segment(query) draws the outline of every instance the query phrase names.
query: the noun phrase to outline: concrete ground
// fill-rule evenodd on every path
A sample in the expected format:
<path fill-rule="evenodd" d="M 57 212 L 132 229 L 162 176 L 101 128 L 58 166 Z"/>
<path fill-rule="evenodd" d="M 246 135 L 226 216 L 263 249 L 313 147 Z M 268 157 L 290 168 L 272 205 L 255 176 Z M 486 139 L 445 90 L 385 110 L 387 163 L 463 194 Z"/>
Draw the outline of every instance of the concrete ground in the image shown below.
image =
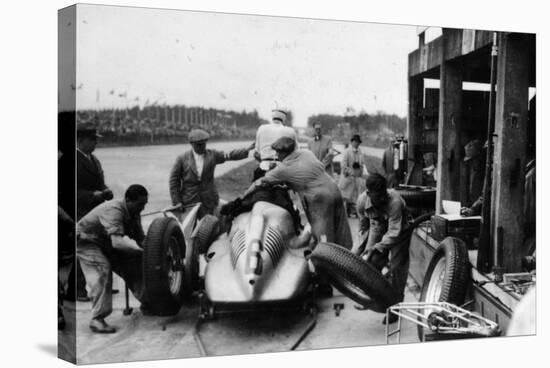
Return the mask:
<path fill-rule="evenodd" d="M 72 330 L 70 314 L 76 313 L 77 361 L 81 364 L 196 357 L 201 357 L 201 352 L 192 332 L 198 319 L 198 305 L 196 301 L 189 305 L 183 306 L 178 315 L 170 317 L 143 316 L 139 309 L 139 302 L 132 297 L 130 302 L 134 312 L 129 316 L 124 316 L 122 312 L 124 308 L 124 285 L 121 279 L 115 276 L 114 287 L 121 292 L 114 295 L 113 302 L 114 311 L 107 319 L 108 323 L 117 327 L 118 331 L 114 334 L 96 334 L 91 332 L 88 326 L 90 318 L 90 303 L 66 303 L 69 324 L 66 331 L 60 333 L 60 338 Z M 275 311 L 241 315 L 222 315 L 214 320 L 203 323 L 200 328 L 200 336 L 208 356 L 213 356 L 288 351 L 297 341 L 313 318 L 302 311 Z M 336 348 L 387 344 L 385 327 L 381 322 L 385 315 L 369 311 L 364 311 L 354 308 L 355 302 L 336 291 L 333 297 L 318 300 L 319 311 L 316 325 L 296 350 Z M 405 321 L 402 326 L 401 343 L 418 342 L 415 325 Z M 411 283 L 406 293 L 406 301 L 416 301 L 417 289 Z M 337 317 L 334 308 L 334 303 L 341 303 L 345 306 Z M 351 220 L 353 229 L 357 227 L 356 220 Z M 397 338 L 393 337 L 389 343 L 395 343 Z M 395 329 L 397 324 L 390 326 Z"/>

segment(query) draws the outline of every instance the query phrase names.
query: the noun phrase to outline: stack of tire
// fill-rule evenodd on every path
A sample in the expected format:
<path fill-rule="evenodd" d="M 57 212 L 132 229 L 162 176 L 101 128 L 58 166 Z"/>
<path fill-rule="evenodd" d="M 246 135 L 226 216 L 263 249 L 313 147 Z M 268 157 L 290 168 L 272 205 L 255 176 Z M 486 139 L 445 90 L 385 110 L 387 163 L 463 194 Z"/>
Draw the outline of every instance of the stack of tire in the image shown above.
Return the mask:
<path fill-rule="evenodd" d="M 432 210 L 435 208 L 436 198 L 436 189 L 432 187 L 422 187 L 400 187 L 394 188 L 401 196 L 404 200 L 406 204 L 409 209 L 418 210 Z"/>

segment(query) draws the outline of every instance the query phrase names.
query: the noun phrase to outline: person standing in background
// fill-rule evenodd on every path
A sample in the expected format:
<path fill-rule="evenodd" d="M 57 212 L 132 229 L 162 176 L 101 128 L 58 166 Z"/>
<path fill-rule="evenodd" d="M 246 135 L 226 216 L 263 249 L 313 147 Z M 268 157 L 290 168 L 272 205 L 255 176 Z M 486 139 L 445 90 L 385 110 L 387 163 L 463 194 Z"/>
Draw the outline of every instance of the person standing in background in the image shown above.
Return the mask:
<path fill-rule="evenodd" d="M 473 139 L 466 144 L 464 148 L 465 154 L 463 165 L 464 165 L 465 192 L 463 196 L 462 201 L 466 206 L 470 206 L 481 196 L 482 192 L 484 177 L 484 161 L 482 153 L 482 145 L 480 139 Z"/>
<path fill-rule="evenodd" d="M 316 122 L 313 124 L 314 132 L 314 138 L 308 141 L 307 148 L 314 153 L 318 160 L 322 162 L 325 166 L 325 170 L 329 176 L 333 177 L 333 167 L 332 163 L 334 156 L 334 152 L 333 148 L 332 139 L 330 136 L 322 134 L 322 128 L 320 122 Z"/>
<path fill-rule="evenodd" d="M 105 185 L 104 173 L 100 162 L 93 153 L 97 144 L 97 139 L 101 137 L 96 130 L 91 124 L 80 124 L 77 129 L 77 220 L 79 220 L 95 207 L 105 201 L 113 198 L 113 192 Z"/>
<path fill-rule="evenodd" d="M 341 172 L 338 186 L 342 194 L 346 208 L 346 212 L 348 216 L 353 216 L 357 217 L 355 206 L 359 194 L 365 190 L 365 178 L 368 174 L 365 156 L 359 147 L 362 141 L 359 135 L 355 134 L 351 139 L 351 146 L 344 151 L 341 166 Z"/>
<path fill-rule="evenodd" d="M 273 143 L 282 137 L 287 137 L 297 141 L 296 132 L 290 127 L 286 126 L 287 116 L 286 112 L 281 110 L 272 110 L 272 118 L 271 123 L 262 125 L 258 129 L 256 135 L 254 158 L 259 162 L 259 167 L 254 171 L 253 180 L 254 181 L 263 176 L 269 170 L 275 167 L 277 163 L 277 157 L 276 153 L 271 147 Z"/>
<path fill-rule="evenodd" d="M 97 132 L 96 128 L 91 123 L 85 123 L 77 125 L 77 152 L 76 156 L 77 198 L 77 221 L 79 220 L 97 206 L 102 203 L 113 198 L 113 193 L 105 184 L 103 169 L 98 159 L 93 153 L 97 145 L 97 139 L 101 137 Z M 69 278 L 69 294 L 74 288 L 73 283 L 75 272 L 76 274 L 76 299 L 79 301 L 89 301 L 86 289 L 86 281 L 82 272 L 78 259 L 75 263 L 75 268 Z"/>
<path fill-rule="evenodd" d="M 392 188 L 397 185 L 397 182 L 394 167 L 394 152 L 393 141 L 390 141 L 389 145 L 384 151 L 382 159 L 382 166 L 384 173 L 385 177 L 387 181 L 388 188 Z"/>

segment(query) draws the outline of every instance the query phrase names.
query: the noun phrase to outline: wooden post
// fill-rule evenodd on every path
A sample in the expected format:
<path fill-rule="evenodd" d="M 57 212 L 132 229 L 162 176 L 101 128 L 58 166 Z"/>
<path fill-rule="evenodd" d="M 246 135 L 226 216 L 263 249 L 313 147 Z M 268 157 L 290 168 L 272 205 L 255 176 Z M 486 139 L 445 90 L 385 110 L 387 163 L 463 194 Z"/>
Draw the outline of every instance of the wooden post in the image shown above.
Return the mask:
<path fill-rule="evenodd" d="M 523 221 L 524 170 L 526 163 L 527 131 L 528 121 L 529 55 L 526 41 L 522 35 L 501 33 L 499 39 L 499 47 L 495 123 L 495 153 L 492 190 L 491 237 L 494 247 L 498 247 L 498 260 L 501 266 L 505 268 L 505 272 L 517 272 L 521 270 L 521 257 L 525 254 L 523 248 L 524 232 Z M 497 228 L 502 228 L 502 235 L 501 244 L 496 243 Z"/>
<path fill-rule="evenodd" d="M 460 160 L 460 146 L 459 131 L 461 123 L 462 107 L 462 70 L 460 66 L 450 61 L 443 61 L 441 65 L 440 74 L 440 90 L 439 109 L 437 175 L 436 210 L 438 214 L 442 213 L 442 200 L 459 200 Z"/>
<path fill-rule="evenodd" d="M 419 114 L 423 107 L 424 81 L 422 77 L 409 77 L 408 82 L 408 95 L 409 107 L 407 123 L 407 134 L 409 146 L 410 147 L 408 155 L 408 169 L 410 179 L 407 184 L 422 185 L 422 167 L 420 157 L 415 157 L 415 153 L 416 147 L 420 147 L 422 130 L 421 121 Z"/>

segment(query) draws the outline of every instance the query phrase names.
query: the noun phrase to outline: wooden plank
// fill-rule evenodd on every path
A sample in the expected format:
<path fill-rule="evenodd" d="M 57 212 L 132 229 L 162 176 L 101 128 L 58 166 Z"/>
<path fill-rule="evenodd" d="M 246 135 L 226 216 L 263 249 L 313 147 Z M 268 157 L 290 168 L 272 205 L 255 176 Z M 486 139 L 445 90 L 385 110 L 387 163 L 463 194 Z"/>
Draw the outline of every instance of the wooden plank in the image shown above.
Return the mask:
<path fill-rule="evenodd" d="M 492 197 L 491 230 L 493 247 L 497 246 L 497 228 L 502 228 L 501 250 L 500 259 L 507 272 L 517 272 L 521 270 L 521 257 L 527 253 L 523 248 L 524 233 L 523 222 L 524 168 L 527 162 L 526 151 L 527 141 L 529 69 L 529 55 L 524 37 L 519 34 L 501 34 L 499 38 L 499 45 L 495 123 L 496 144 L 493 176 Z"/>
<path fill-rule="evenodd" d="M 477 50 L 482 48 L 488 45 L 492 44 L 493 36 L 493 31 L 483 31 L 479 30 L 475 32 L 475 43 L 474 50 Z"/>
<path fill-rule="evenodd" d="M 415 147 L 421 144 L 422 130 L 422 119 L 418 116 L 422 110 L 423 104 L 424 80 L 419 77 L 411 77 L 408 79 L 409 109 L 407 123 L 407 134 L 409 142 L 409 145 L 412 149 L 409 154 L 408 171 L 410 174 L 409 184 L 422 185 L 422 168 L 419 157 L 415 157 Z"/>
<path fill-rule="evenodd" d="M 471 52 L 475 49 L 475 40 L 476 30 L 466 29 L 462 31 L 462 43 L 461 54 L 467 54 Z"/>
<path fill-rule="evenodd" d="M 461 126 L 462 108 L 462 71 L 461 66 L 449 61 L 442 64 L 441 69 L 440 86 L 439 117 L 438 146 L 437 181 L 436 204 L 436 213 L 439 214 L 442 212 L 441 206 L 442 200 L 459 200 L 459 186 L 460 174 L 459 170 L 460 160 L 460 143 L 459 134 Z"/>

